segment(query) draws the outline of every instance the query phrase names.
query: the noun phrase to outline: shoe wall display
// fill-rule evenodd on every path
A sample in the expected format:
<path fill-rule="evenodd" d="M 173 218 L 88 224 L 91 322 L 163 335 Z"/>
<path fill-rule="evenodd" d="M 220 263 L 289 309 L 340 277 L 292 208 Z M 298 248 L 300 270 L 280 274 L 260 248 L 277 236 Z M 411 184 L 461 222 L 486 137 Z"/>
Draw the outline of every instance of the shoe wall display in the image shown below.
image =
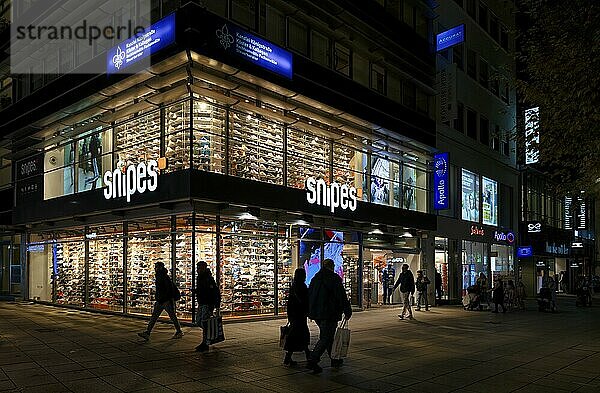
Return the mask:
<path fill-rule="evenodd" d="M 224 315 L 246 315 L 274 313 L 275 309 L 275 296 L 274 292 L 275 286 L 275 236 L 251 236 L 232 234 L 224 234 L 221 241 L 221 285 L 222 291 L 221 310 Z"/>
<path fill-rule="evenodd" d="M 300 188 L 304 188 L 307 177 L 321 178 L 329 181 L 330 177 L 330 169 L 329 165 L 330 159 L 331 145 L 328 140 L 309 134 L 304 131 L 288 129 L 287 162 L 287 181 L 289 187 Z"/>
<path fill-rule="evenodd" d="M 197 99 L 194 103 L 193 119 L 194 137 L 194 166 L 196 169 L 218 173 L 225 173 L 225 159 L 226 153 L 225 146 L 225 131 L 226 111 L 222 108 Z"/>
<path fill-rule="evenodd" d="M 131 164 L 136 164 L 160 157 L 160 121 L 160 111 L 156 110 L 140 117 L 133 119 L 115 127 L 115 157 L 117 161 L 117 168 L 123 168 Z"/>
<path fill-rule="evenodd" d="M 122 311 L 124 303 L 123 298 L 123 239 L 120 235 L 111 237 L 97 238 L 89 241 L 89 299 L 90 307 L 100 309 L 115 311 Z"/>
<path fill-rule="evenodd" d="M 155 285 L 155 279 L 154 264 L 157 262 L 163 262 L 169 271 L 171 264 L 171 237 L 169 232 L 159 231 L 149 231 L 137 233 L 129 233 L 127 251 L 127 278 L 128 282 L 127 301 L 128 310 L 130 313 L 143 314 L 151 314 L 154 301 Z"/>
<path fill-rule="evenodd" d="M 230 144 L 229 148 L 230 158 L 230 175 L 276 184 L 283 185 L 284 135 L 284 129 L 283 125 L 273 122 L 262 120 L 245 113 L 230 111 Z"/>
<path fill-rule="evenodd" d="M 278 291 L 278 301 L 279 313 L 285 313 L 287 310 L 287 299 L 294 273 L 293 268 L 291 240 L 287 238 L 278 238 L 277 269 Z"/>
<path fill-rule="evenodd" d="M 56 293 L 56 302 L 59 304 L 64 304 L 80 306 L 84 306 L 85 280 L 85 243 L 82 241 L 70 241 L 60 241 L 55 244 L 55 251 L 49 256 L 54 259 L 54 272 L 53 276 Z"/>
<path fill-rule="evenodd" d="M 165 155 L 168 164 L 165 171 L 170 172 L 185 169 L 190 167 L 190 102 L 187 100 L 167 107 L 165 111 Z"/>

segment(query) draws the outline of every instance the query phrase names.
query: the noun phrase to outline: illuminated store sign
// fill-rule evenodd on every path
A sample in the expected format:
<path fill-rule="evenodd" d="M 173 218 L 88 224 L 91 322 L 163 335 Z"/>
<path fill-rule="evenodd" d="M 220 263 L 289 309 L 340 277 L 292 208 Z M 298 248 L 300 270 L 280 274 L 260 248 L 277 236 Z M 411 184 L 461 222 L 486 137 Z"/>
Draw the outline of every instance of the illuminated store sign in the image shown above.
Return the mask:
<path fill-rule="evenodd" d="M 437 33 L 436 40 L 436 51 L 440 51 L 452 46 L 462 43 L 465 39 L 465 25 L 463 24 L 458 26 L 438 34 Z"/>
<path fill-rule="evenodd" d="M 563 255 L 568 255 L 570 252 L 570 248 L 564 244 L 560 244 L 550 243 L 546 242 L 546 251 L 547 253 Z"/>
<path fill-rule="evenodd" d="M 527 232 L 530 233 L 541 233 L 542 231 L 542 223 L 540 222 L 528 222 L 527 225 Z"/>
<path fill-rule="evenodd" d="M 540 139 L 539 130 L 539 107 L 536 107 L 525 110 L 525 143 L 526 147 L 525 156 L 525 164 L 533 164 L 539 162 L 539 143 Z"/>
<path fill-rule="evenodd" d="M 582 248 L 584 247 L 583 242 L 572 242 L 571 245 L 572 248 Z"/>
<path fill-rule="evenodd" d="M 505 241 L 512 244 L 515 240 L 515 236 L 513 232 L 503 232 L 495 231 L 494 234 L 494 239 L 497 241 Z"/>
<path fill-rule="evenodd" d="M 498 198 L 497 187 L 497 182 L 482 176 L 482 218 L 483 224 L 492 225 L 494 226 L 498 224 L 498 209 L 497 202 Z"/>
<path fill-rule="evenodd" d="M 525 258 L 530 257 L 533 255 L 533 251 L 532 246 L 526 246 L 522 247 L 518 247 L 517 250 L 517 257 L 521 258 Z"/>
<path fill-rule="evenodd" d="M 565 197 L 564 204 L 564 228 L 568 230 L 573 229 L 572 215 L 571 208 L 572 202 L 572 198 L 570 197 Z"/>
<path fill-rule="evenodd" d="M 117 169 L 105 172 L 103 179 L 105 184 L 104 195 L 105 199 L 126 197 L 127 202 L 131 202 L 131 196 L 137 192 L 141 194 L 147 191 L 151 192 L 156 190 L 158 183 L 158 162 L 155 160 L 149 160 L 147 163 L 143 162 L 136 164 L 129 165 L 125 170 Z"/>
<path fill-rule="evenodd" d="M 175 14 L 171 14 L 154 24 L 135 36 L 121 43 L 107 52 L 107 74 L 116 73 L 139 61 L 148 57 L 175 42 Z"/>
<path fill-rule="evenodd" d="M 291 79 L 293 74 L 293 60 L 292 53 L 285 50 L 267 41 L 253 35 L 234 25 L 224 24 L 221 28 L 217 29 L 216 34 L 219 43 L 225 50 L 233 52 L 237 56 L 241 57 L 261 67 L 278 74 Z"/>
<path fill-rule="evenodd" d="M 439 153 L 434 156 L 434 209 L 438 210 L 449 209 L 449 188 L 448 153 Z"/>
<path fill-rule="evenodd" d="M 461 187 L 462 193 L 462 219 L 468 221 L 479 222 L 480 213 L 479 202 L 480 185 L 479 180 L 479 175 L 476 174 L 465 169 L 462 169 L 462 183 Z"/>
<path fill-rule="evenodd" d="M 472 237 L 474 235 L 479 236 L 485 236 L 485 232 L 483 228 L 475 225 L 472 225 L 470 229 L 470 233 Z"/>
<path fill-rule="evenodd" d="M 329 185 L 322 179 L 318 180 L 310 176 L 305 183 L 307 203 L 329 207 L 331 212 L 334 213 L 335 209 L 339 207 L 344 210 L 349 209 L 355 212 L 357 205 L 357 192 L 356 188 L 345 185 L 341 185 L 335 182 Z"/>

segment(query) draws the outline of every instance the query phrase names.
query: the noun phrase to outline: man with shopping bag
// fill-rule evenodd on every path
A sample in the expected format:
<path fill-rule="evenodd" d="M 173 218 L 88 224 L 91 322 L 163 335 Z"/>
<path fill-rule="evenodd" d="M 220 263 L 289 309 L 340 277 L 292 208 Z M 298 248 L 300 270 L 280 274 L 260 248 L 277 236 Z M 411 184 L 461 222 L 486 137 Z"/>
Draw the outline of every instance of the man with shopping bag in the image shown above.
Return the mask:
<path fill-rule="evenodd" d="M 342 365 L 343 361 L 340 354 L 345 351 L 339 345 L 349 342 L 349 331 L 346 326 L 352 314 L 352 310 L 341 279 L 334 271 L 334 260 L 326 259 L 322 262 L 320 271 L 312 278 L 309 289 L 309 318 L 315 321 L 319 328 L 319 339 L 311 353 L 311 357 L 307 364 L 307 368 L 312 369 L 314 373 L 319 373 L 323 370 L 318 364 L 323 353 L 327 350 L 331 358 L 331 367 L 338 367 Z M 337 357 L 332 357 L 332 348 L 338 327 L 338 323 L 342 318 L 342 313 L 346 319 L 340 328 L 347 331 L 340 332 Z M 345 350 L 347 353 L 347 345 Z"/>

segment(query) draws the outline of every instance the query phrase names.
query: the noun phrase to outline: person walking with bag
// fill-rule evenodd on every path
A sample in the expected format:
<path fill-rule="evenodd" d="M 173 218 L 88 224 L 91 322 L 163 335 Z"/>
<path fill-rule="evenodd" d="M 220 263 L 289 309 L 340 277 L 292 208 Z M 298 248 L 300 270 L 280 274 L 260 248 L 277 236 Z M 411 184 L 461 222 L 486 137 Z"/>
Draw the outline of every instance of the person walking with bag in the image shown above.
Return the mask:
<path fill-rule="evenodd" d="M 492 300 L 494 304 L 494 309 L 493 313 L 498 313 L 498 306 L 500 305 L 502 308 L 502 312 L 506 314 L 506 307 L 504 303 L 504 288 L 503 283 L 501 279 L 498 279 L 496 282 L 494 287 L 492 291 Z"/>
<path fill-rule="evenodd" d="M 394 291 L 399 285 L 400 287 L 401 297 L 403 305 L 402 313 L 398 315 L 400 319 L 404 319 L 407 313 L 408 318 L 412 320 L 414 319 L 410 302 L 410 296 L 414 294 L 415 290 L 415 284 L 414 277 L 412 273 L 409 269 L 408 264 L 402 264 L 402 271 L 399 276 L 394 286 Z"/>
<path fill-rule="evenodd" d="M 430 283 L 430 280 L 425 276 L 423 274 L 422 270 L 418 270 L 417 273 L 416 283 L 415 284 L 417 292 L 417 304 L 416 311 L 421 311 L 421 303 L 423 302 L 425 306 L 425 311 L 429 311 L 428 298 L 427 291 L 427 287 Z"/>
<path fill-rule="evenodd" d="M 155 284 L 156 288 L 155 295 L 155 301 L 152 314 L 147 326 L 146 330 L 137 334 L 145 340 L 149 340 L 151 332 L 155 324 L 162 313 L 163 310 L 166 310 L 176 329 L 176 333 L 171 337 L 174 339 L 178 339 L 182 338 L 184 334 L 181 329 L 181 326 L 177 318 L 175 311 L 175 301 L 180 299 L 181 296 L 179 291 L 168 275 L 168 271 L 163 262 L 157 262 L 155 265 Z"/>
<path fill-rule="evenodd" d="M 286 354 L 283 363 L 285 365 L 294 366 L 298 363 L 292 360 L 292 356 L 293 352 L 297 352 L 304 351 L 307 361 L 310 361 L 311 353 L 308 347 L 310 342 L 310 333 L 307 321 L 309 306 L 309 300 L 308 289 L 305 283 L 306 279 L 306 272 L 304 268 L 300 267 L 295 270 L 294 277 L 288 296 L 287 303 L 287 314 L 289 325 L 289 332 L 286 339 L 284 347 Z"/>
<path fill-rule="evenodd" d="M 307 368 L 312 369 L 314 373 L 319 373 L 323 371 L 319 365 L 320 359 L 326 349 L 331 358 L 331 350 L 338 323 L 342 318 L 342 313 L 347 321 L 352 317 L 352 310 L 341 279 L 334 271 L 334 261 L 328 258 L 322 261 L 321 268 L 312 279 L 309 288 L 309 318 L 315 321 L 319 328 L 319 338 L 311 354 L 310 360 L 307 363 Z M 338 367 L 342 365 L 343 359 L 331 359 L 331 367 Z"/>
<path fill-rule="evenodd" d="M 220 304 L 220 290 L 207 266 L 206 262 L 201 261 L 197 263 L 197 269 L 196 286 L 194 292 L 195 293 L 198 305 L 198 312 L 197 316 L 198 324 L 203 330 L 203 335 L 202 342 L 194 349 L 199 352 L 206 352 L 209 348 L 209 344 L 207 340 L 207 327 L 209 318 L 212 317 L 215 307 L 219 310 Z"/>

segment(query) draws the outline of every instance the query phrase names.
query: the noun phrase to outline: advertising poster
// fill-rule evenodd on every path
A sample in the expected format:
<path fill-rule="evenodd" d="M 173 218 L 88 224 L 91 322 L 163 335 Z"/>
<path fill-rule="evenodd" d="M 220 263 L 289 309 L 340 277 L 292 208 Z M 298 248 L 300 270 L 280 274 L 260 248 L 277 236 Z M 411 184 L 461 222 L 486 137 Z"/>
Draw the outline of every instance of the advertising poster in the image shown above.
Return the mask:
<path fill-rule="evenodd" d="M 416 210 L 416 197 L 415 193 L 416 179 L 416 171 L 414 167 L 404 166 L 402 175 L 403 181 L 403 208 L 409 210 Z"/>
<path fill-rule="evenodd" d="M 102 145 L 102 141 L 101 134 L 95 134 L 93 135 L 79 140 L 78 145 L 78 192 L 90 190 L 102 187 L 102 181 L 101 177 L 102 169 L 101 165 Z M 65 188 L 67 187 L 67 183 L 65 183 Z M 67 152 L 65 149 L 65 155 Z"/>
<path fill-rule="evenodd" d="M 494 226 L 498 224 L 497 215 L 498 217 L 497 196 L 497 182 L 482 176 L 482 203 L 483 223 Z"/>
<path fill-rule="evenodd" d="M 478 222 L 480 213 L 479 208 L 479 176 L 463 168 L 462 173 L 462 219 L 470 221 Z"/>
<path fill-rule="evenodd" d="M 334 271 L 343 279 L 344 272 L 343 269 L 343 259 L 342 255 L 344 244 L 344 236 L 343 232 L 327 230 L 324 231 L 326 237 L 323 249 L 324 255 L 321 255 L 321 246 L 323 243 L 320 237 L 321 231 L 310 228 L 300 228 L 299 262 L 300 266 L 304 266 L 307 275 L 306 284 L 308 287 L 314 275 L 321 269 L 321 260 L 329 258 L 334 261 Z"/>
<path fill-rule="evenodd" d="M 372 162 L 371 193 L 371 202 L 379 204 L 389 204 L 390 188 L 389 189 L 390 166 L 390 162 L 387 160 L 373 155 Z"/>
<path fill-rule="evenodd" d="M 335 231 L 325 230 L 326 239 L 330 241 L 324 244 L 324 259 L 328 258 L 334 260 L 334 272 L 339 275 L 342 279 L 344 278 L 343 263 L 343 259 L 342 254 L 344 246 L 343 239 L 343 232 Z"/>

